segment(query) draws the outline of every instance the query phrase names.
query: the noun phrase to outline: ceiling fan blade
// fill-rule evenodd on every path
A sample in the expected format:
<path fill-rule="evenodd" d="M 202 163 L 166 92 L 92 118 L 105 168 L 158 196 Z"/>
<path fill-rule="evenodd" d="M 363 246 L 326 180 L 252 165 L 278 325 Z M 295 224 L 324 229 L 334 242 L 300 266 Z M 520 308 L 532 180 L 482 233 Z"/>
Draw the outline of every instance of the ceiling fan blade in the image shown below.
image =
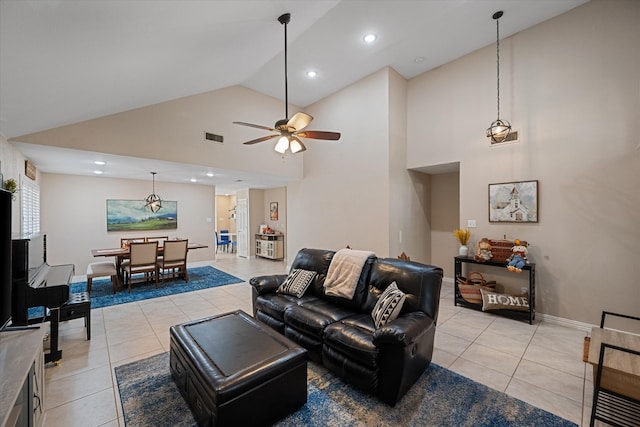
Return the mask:
<path fill-rule="evenodd" d="M 259 125 L 243 122 L 233 121 L 235 122 L 231 122 L 234 124 L 251 127 L 265 130 L 272 131 L 278 131 L 275 129 L 270 127 Z"/>
<path fill-rule="evenodd" d="M 300 139 L 295 136 L 291 136 L 292 142 L 291 140 L 290 147 L 291 151 L 295 154 L 296 153 L 306 151 L 306 147 Z"/>
<path fill-rule="evenodd" d="M 304 138 L 316 139 L 331 140 L 340 140 L 341 134 L 337 132 L 318 131 L 308 130 L 310 131 L 296 132 L 295 135 Z"/>
<path fill-rule="evenodd" d="M 313 119 L 313 117 L 303 112 L 298 112 L 288 121 L 287 126 L 294 129 L 295 131 L 299 131 L 308 126 Z"/>
<path fill-rule="evenodd" d="M 275 135 L 271 135 L 259 138 L 245 142 L 242 144 L 249 145 L 255 144 L 257 143 L 266 141 L 280 136 L 279 134 L 273 134 Z"/>

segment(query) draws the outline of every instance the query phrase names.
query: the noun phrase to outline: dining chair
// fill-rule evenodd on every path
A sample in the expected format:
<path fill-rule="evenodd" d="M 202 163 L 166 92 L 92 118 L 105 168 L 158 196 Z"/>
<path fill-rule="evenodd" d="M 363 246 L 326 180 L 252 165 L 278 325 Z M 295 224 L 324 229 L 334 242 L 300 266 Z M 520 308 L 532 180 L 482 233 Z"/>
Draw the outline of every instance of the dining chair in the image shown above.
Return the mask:
<path fill-rule="evenodd" d="M 227 230 L 220 230 L 220 238 L 224 245 L 225 245 L 225 249 L 228 251 L 231 244 L 231 240 L 229 235 L 229 231 Z"/>
<path fill-rule="evenodd" d="M 169 237 L 167 236 L 148 236 L 150 237 L 145 237 L 145 241 L 147 242 L 151 242 L 156 241 L 160 244 L 163 244 L 164 241 L 169 239 Z"/>
<path fill-rule="evenodd" d="M 165 275 L 174 278 L 182 276 L 185 282 L 188 282 L 187 260 L 188 244 L 188 239 L 183 239 L 181 240 L 166 240 L 164 243 L 164 256 L 157 261 L 158 274 L 162 277 L 162 285 L 164 285 Z M 170 269 L 170 273 L 165 273 Z"/>
<path fill-rule="evenodd" d="M 124 273 L 124 284 L 128 286 L 128 290 L 130 294 L 134 274 L 144 274 L 144 281 L 148 281 L 150 277 L 154 276 L 156 289 L 158 285 L 157 262 L 158 246 L 158 242 L 145 242 L 141 243 L 130 243 L 129 262 L 123 267 Z"/>
<path fill-rule="evenodd" d="M 226 240 L 222 240 L 222 236 L 219 235 L 218 232 L 215 232 L 216 242 L 216 254 L 221 246 L 224 248 L 227 248 L 228 242 L 228 235 Z"/>
<path fill-rule="evenodd" d="M 146 237 L 136 237 L 134 238 L 120 238 L 120 247 L 123 248 L 127 245 L 131 243 L 142 243 L 146 241 Z"/>

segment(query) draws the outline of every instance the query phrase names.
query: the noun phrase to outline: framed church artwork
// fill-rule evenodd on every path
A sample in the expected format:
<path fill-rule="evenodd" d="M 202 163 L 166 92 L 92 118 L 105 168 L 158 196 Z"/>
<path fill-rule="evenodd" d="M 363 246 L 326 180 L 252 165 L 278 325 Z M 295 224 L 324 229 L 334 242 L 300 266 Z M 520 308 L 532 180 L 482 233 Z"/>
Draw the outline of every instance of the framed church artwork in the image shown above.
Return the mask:
<path fill-rule="evenodd" d="M 489 184 L 489 222 L 535 223 L 538 223 L 538 180 L 531 181 L 511 182 L 502 183 Z"/>

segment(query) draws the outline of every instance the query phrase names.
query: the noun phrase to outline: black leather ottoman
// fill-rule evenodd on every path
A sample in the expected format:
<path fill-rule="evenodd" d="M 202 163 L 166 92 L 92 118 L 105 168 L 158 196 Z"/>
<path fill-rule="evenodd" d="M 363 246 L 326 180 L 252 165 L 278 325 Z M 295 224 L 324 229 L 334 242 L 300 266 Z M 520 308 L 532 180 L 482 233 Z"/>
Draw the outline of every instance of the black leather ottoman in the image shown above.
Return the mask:
<path fill-rule="evenodd" d="M 199 426 L 242 426 L 271 424 L 301 407 L 307 400 L 307 357 L 306 350 L 242 311 L 238 311 L 176 325 L 170 328 L 170 371 L 182 395 L 188 403 Z"/>

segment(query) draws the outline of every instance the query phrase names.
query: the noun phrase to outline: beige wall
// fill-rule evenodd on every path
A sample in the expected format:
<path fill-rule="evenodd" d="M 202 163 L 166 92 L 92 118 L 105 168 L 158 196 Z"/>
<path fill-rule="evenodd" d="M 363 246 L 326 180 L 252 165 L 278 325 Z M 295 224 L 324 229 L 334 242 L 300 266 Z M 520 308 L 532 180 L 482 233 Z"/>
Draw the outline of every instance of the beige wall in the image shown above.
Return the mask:
<path fill-rule="evenodd" d="M 216 221 L 215 230 L 227 230 L 232 233 L 236 232 L 236 219 L 232 218 L 233 210 L 236 206 L 236 195 L 216 195 L 215 199 L 216 201 Z"/>
<path fill-rule="evenodd" d="M 16 149 L 8 142 L 4 136 L 0 134 L 0 157 L 1 169 L 0 171 L 3 175 L 2 181 L 12 178 L 20 185 L 23 179 L 27 179 L 24 174 L 24 169 L 25 159 L 21 152 Z M 12 233 L 21 233 L 21 205 L 20 192 L 15 193 L 16 198 L 13 202 L 12 207 Z M 36 184 L 39 183 L 40 174 L 36 174 Z M 1 182 L 0 186 L 4 186 Z"/>
<path fill-rule="evenodd" d="M 313 248 L 340 249 L 348 245 L 355 249 L 371 250 L 381 256 L 387 256 L 389 252 L 389 141 L 388 110 L 389 100 L 388 87 L 389 71 L 385 69 L 373 74 L 304 110 L 315 117 L 313 129 L 342 132 L 341 141 L 310 141 L 306 144 L 308 149 L 304 154 L 304 180 L 287 186 L 288 212 L 288 259 L 292 260 L 301 248 L 309 247 Z"/>
<path fill-rule="evenodd" d="M 530 256 L 537 264 L 537 302 L 539 311 L 559 317 L 597 324 L 602 309 L 639 315 L 640 297 L 636 284 L 639 271 L 633 261 L 640 248 L 640 151 L 638 147 L 640 127 L 640 2 L 595 0 L 501 42 L 501 115 L 521 131 L 523 142 L 490 148 L 483 133 L 495 116 L 495 44 L 411 80 L 408 85 L 408 167 L 420 167 L 460 161 L 460 225 L 465 226 L 468 219 L 477 219 L 478 228 L 473 232 L 472 245 L 482 236 L 518 238 L 531 242 Z M 532 179 L 539 180 L 539 222 L 535 224 L 489 224 L 487 216 L 487 184 Z"/>
<path fill-rule="evenodd" d="M 214 187 L 201 185 L 156 182 L 156 190 L 164 199 L 177 201 L 178 211 L 178 230 L 161 230 L 143 233 L 135 232 L 106 232 L 106 199 L 144 199 L 150 191 L 150 183 L 146 181 L 50 174 L 43 173 L 40 186 L 41 190 L 41 227 L 43 232 L 47 233 L 48 253 L 48 260 L 50 264 L 74 263 L 77 275 L 85 274 L 88 263 L 99 261 L 91 256 L 91 249 L 119 247 L 121 237 L 145 235 L 167 235 L 171 238 L 184 237 L 194 242 L 207 244 L 209 248 L 189 251 L 188 262 L 213 260 L 215 255 L 214 228 Z"/>
<path fill-rule="evenodd" d="M 453 235 L 453 230 L 460 227 L 459 212 L 459 172 L 430 175 L 431 201 L 430 221 L 431 225 L 431 263 L 443 268 L 445 277 L 454 278 L 453 256 L 458 254 L 459 246 Z M 468 248 L 472 254 L 475 249 L 473 245 Z M 476 231 L 471 229 L 474 236 Z"/>
<path fill-rule="evenodd" d="M 297 179 L 302 176 L 302 158 L 288 155 L 285 160 L 273 150 L 273 144 L 267 143 L 248 146 L 241 143 L 261 136 L 265 133 L 258 130 L 232 124 L 233 121 L 242 121 L 270 126 L 282 117 L 282 101 L 269 97 L 239 86 L 232 87 L 191 96 L 36 133 L 12 138 L 16 141 L 145 158 L 179 162 L 225 169 L 244 170 Z M 204 140 L 204 131 L 224 136 L 224 144 Z"/>

